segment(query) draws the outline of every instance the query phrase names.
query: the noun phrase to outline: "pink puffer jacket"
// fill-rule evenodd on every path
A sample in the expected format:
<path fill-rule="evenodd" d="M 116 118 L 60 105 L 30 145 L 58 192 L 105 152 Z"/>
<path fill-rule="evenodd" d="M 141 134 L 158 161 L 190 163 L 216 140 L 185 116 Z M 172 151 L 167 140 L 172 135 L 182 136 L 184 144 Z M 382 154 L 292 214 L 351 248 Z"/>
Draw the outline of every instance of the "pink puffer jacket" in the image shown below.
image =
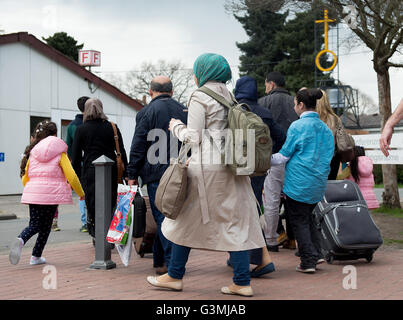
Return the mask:
<path fill-rule="evenodd" d="M 358 183 L 360 189 L 363 195 L 363 196 L 367 203 L 369 209 L 375 209 L 379 207 L 379 204 L 374 192 L 373 162 L 369 157 L 365 156 L 359 156 L 358 159 L 358 168 L 360 175 L 359 174 L 360 179 Z M 351 174 L 347 179 L 355 181 Z"/>
<path fill-rule="evenodd" d="M 29 180 L 25 186 L 22 197 L 21 203 L 30 204 L 54 205 L 55 204 L 72 204 L 72 190 L 59 163 L 63 152 L 67 152 L 67 144 L 62 140 L 54 136 L 49 136 L 38 143 L 30 152 L 28 174 Z"/>

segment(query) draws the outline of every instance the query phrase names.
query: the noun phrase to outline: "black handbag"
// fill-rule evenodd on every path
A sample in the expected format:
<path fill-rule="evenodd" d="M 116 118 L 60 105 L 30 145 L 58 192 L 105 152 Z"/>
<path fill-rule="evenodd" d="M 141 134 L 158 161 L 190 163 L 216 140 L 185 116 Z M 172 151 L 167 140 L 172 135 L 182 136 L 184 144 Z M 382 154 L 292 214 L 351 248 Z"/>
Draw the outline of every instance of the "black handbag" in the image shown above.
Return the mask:
<path fill-rule="evenodd" d="M 133 218 L 134 216 L 133 229 L 133 238 L 139 238 L 143 237 L 145 232 L 146 226 L 146 215 L 147 209 L 145 199 L 141 196 L 140 192 L 136 192 L 135 196 L 133 200 L 134 209 Z"/>

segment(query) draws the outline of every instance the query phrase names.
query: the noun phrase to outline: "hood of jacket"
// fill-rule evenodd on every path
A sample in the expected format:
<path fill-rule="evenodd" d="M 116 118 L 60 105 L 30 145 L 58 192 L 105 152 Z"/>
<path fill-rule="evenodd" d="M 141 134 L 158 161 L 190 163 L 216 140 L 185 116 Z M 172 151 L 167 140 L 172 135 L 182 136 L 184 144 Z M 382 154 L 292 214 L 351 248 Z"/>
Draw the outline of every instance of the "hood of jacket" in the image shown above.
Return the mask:
<path fill-rule="evenodd" d="M 249 76 L 244 76 L 237 80 L 235 88 L 235 97 L 237 101 L 242 100 L 240 99 L 245 99 L 253 101 L 257 101 L 258 97 L 257 88 L 257 84 L 255 79 Z"/>
<path fill-rule="evenodd" d="M 57 137 L 53 136 L 48 136 L 39 142 L 31 151 L 30 156 L 43 163 L 51 160 L 63 152 L 67 152 L 67 144 L 61 139 Z"/>
<path fill-rule="evenodd" d="M 370 177 L 373 172 L 373 164 L 372 159 L 366 156 L 360 156 L 358 159 L 358 165 L 360 176 L 365 177 Z"/>

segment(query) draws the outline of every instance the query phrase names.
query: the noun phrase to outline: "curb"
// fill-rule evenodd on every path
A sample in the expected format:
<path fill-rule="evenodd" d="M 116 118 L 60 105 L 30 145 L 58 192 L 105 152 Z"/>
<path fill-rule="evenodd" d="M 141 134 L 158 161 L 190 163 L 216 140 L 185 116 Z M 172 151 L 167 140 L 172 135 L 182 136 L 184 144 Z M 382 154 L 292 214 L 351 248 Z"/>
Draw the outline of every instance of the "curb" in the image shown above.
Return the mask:
<path fill-rule="evenodd" d="M 6 220 L 17 219 L 17 216 L 15 214 L 7 213 L 1 213 L 0 211 L 0 220 Z"/>

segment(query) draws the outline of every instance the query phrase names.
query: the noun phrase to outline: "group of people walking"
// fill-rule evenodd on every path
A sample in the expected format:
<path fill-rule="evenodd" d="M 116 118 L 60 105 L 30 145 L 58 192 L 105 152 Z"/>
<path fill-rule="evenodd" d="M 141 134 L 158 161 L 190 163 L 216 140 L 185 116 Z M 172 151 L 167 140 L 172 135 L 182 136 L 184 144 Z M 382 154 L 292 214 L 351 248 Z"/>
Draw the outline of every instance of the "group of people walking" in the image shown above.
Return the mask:
<path fill-rule="evenodd" d="M 91 236 L 95 239 L 95 171 L 93 161 L 103 155 L 115 161 L 112 171 L 112 209 L 116 203 L 117 173 L 115 138 L 119 141 L 121 156 L 126 169 L 123 175 L 129 185 L 146 184 L 153 216 L 158 227 L 153 246 L 153 264 L 158 276 L 150 276 L 146 279 L 151 285 L 176 290 L 182 290 L 187 261 L 192 248 L 229 252 L 228 266 L 233 269 L 232 283 L 220 289 L 222 293 L 252 296 L 251 278 L 276 271 L 269 252 L 278 251 L 279 241 L 278 227 L 282 224 L 279 213 L 280 204 L 284 203 L 287 223 L 288 245 L 297 244 L 300 261 L 295 270 L 305 273 L 314 273 L 318 263 L 323 262 L 318 235 L 311 212 L 323 197 L 328 179 L 335 179 L 341 163 L 335 151 L 334 127 L 340 120 L 331 109 L 325 92 L 318 89 L 301 88 L 294 98 L 285 88 L 284 76 L 277 72 L 270 72 L 266 78 L 266 96 L 258 100 L 257 81 L 250 76 L 240 77 L 232 94 L 225 85 L 232 77 L 230 66 L 223 56 L 209 53 L 198 57 L 193 66 L 194 80 L 198 88 L 206 87 L 227 100 L 247 104 L 254 113 L 258 115 L 269 128 L 273 144 L 271 166 L 266 176 L 249 177 L 233 174 L 226 165 L 210 159 L 220 159 L 223 146 L 218 134 L 205 137 L 203 131 L 219 133 L 228 128 L 228 109 L 200 90 L 193 91 L 186 107 L 172 98 L 173 88 L 170 78 L 159 76 L 152 80 L 149 91 L 152 101 L 136 115 L 136 124 L 128 162 L 119 128 L 114 134 L 113 125 L 104 113 L 101 100 L 83 97 L 78 100 L 84 105 L 81 124 L 77 118 L 72 137 L 68 141 L 69 146 L 56 136 L 56 125 L 51 121 L 41 122 L 36 128 L 33 141 L 25 151 L 21 167 L 21 177 L 25 187 L 21 202 L 30 205 L 30 223 L 11 245 L 10 261 L 14 264 L 18 263 L 23 245 L 37 232 L 39 236 L 32 254 L 31 264 L 45 263 L 42 252 L 50 232 L 51 224 L 57 205 L 72 203 L 70 184 L 87 208 L 86 228 Z M 155 204 L 156 192 L 161 178 L 177 150 L 171 146 L 175 140 L 192 145 L 190 158 L 187 162 L 188 183 L 185 202 L 177 219 L 173 220 L 164 217 Z M 166 148 L 152 149 L 155 141 L 150 141 L 149 134 L 154 128 L 166 133 Z M 257 203 L 264 208 L 264 222 L 260 219 Z M 155 157 L 150 159 L 151 149 Z M 250 264 L 255 265 L 251 271 Z"/>

